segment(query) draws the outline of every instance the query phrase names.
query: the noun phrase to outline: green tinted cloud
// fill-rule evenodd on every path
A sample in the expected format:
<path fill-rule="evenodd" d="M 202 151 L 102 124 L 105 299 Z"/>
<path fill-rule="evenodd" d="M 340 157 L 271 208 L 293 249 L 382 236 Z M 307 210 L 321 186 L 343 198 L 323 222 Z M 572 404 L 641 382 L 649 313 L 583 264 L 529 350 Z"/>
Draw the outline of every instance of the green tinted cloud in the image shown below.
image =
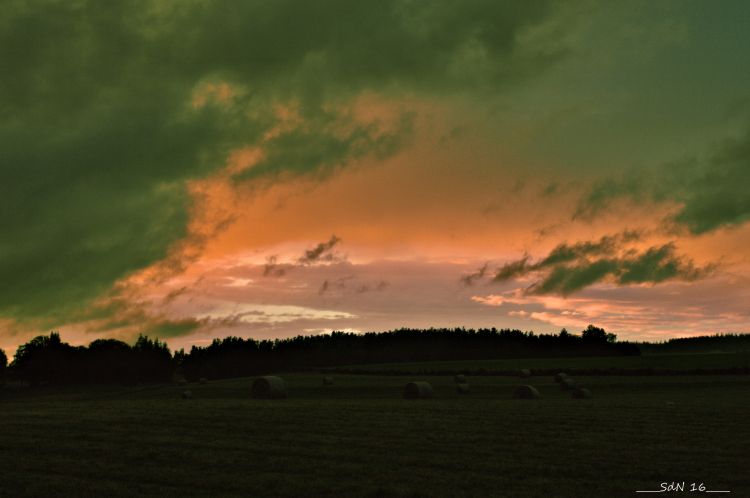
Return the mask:
<path fill-rule="evenodd" d="M 516 78 L 534 73 L 563 53 L 559 46 L 525 47 L 518 44 L 524 30 L 544 21 L 549 12 L 547 1 L 501 2 L 490 0 L 443 2 L 325 0 L 313 2 L 287 1 L 72 1 L 68 2 L 38 1 L 7 3 L 0 19 L 0 209 L 0 315 L 20 319 L 30 316 L 64 317 L 111 286 L 118 279 L 164 257 L 173 243 L 185 236 L 189 200 L 183 185 L 222 166 L 233 147 L 261 144 L 267 153 L 261 163 L 237 178 L 242 181 L 331 172 L 353 158 L 371 155 L 381 157 L 396 151 L 408 136 L 411 123 L 407 115 L 395 129 L 347 121 L 346 114 L 327 104 L 344 102 L 364 90 L 393 94 L 418 91 L 445 92 L 477 91 L 494 92 Z M 279 123 L 273 106 L 290 101 L 297 105 L 305 124 L 268 139 L 265 133 Z M 225 82 L 238 90 L 227 99 L 207 98 L 203 106 L 191 106 L 197 88 L 212 82 Z"/>
<path fill-rule="evenodd" d="M 703 277 L 713 271 L 713 266 L 698 268 L 691 260 L 677 255 L 674 243 L 650 248 L 640 253 L 632 249 L 627 249 L 626 244 L 638 237 L 638 233 L 626 232 L 616 236 L 606 236 L 597 241 L 587 241 L 574 244 L 561 244 L 552 250 L 549 255 L 535 263 L 529 263 L 527 258 L 508 263 L 496 271 L 493 281 L 500 282 L 527 275 L 534 275 L 538 279 L 525 290 L 530 294 L 552 294 L 569 295 L 596 283 L 607 281 L 620 285 L 627 285 L 645 283 L 657 283 L 670 280 L 692 281 Z"/>
<path fill-rule="evenodd" d="M 628 198 L 638 201 L 646 198 L 657 202 L 670 201 L 679 205 L 675 213 L 666 221 L 672 225 L 683 228 L 694 234 L 701 234 L 727 226 L 738 226 L 750 220 L 750 194 L 745 186 L 750 185 L 750 132 L 741 137 L 729 140 L 717 148 L 705 159 L 697 158 L 669 163 L 655 170 L 628 172 L 619 179 L 609 179 L 597 184 L 581 199 L 575 217 L 591 217 L 607 208 L 615 198 Z"/>

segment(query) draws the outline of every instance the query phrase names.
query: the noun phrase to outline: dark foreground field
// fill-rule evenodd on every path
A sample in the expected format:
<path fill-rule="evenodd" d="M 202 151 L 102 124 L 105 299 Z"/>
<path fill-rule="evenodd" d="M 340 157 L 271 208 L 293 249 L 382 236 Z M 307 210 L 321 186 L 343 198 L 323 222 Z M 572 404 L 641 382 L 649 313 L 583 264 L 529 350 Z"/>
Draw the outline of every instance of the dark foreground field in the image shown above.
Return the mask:
<path fill-rule="evenodd" d="M 594 370 L 606 374 L 613 370 L 620 370 L 629 375 L 646 370 L 667 371 L 674 374 L 695 372 L 700 370 L 711 371 L 725 371 L 729 369 L 750 369 L 750 351 L 728 353 L 657 354 L 633 356 L 609 356 L 531 358 L 510 358 L 506 359 L 409 362 L 355 365 L 341 367 L 330 369 L 360 373 L 394 372 L 406 374 L 428 374 L 436 372 L 476 372 L 484 370 L 488 373 L 514 371 L 523 368 L 546 370 L 562 370 L 569 371 Z"/>
<path fill-rule="evenodd" d="M 251 379 L 216 381 L 202 385 L 99 389 L 0 394 L 0 496 L 344 496 L 379 496 L 636 497 L 635 490 L 656 490 L 661 482 L 705 483 L 707 490 L 730 490 L 735 497 L 750 497 L 750 376 L 593 377 L 577 379 L 592 390 L 596 398 L 585 400 L 570 399 L 549 377 L 526 379 L 541 391 L 541 400 L 510 400 L 517 379 L 505 377 L 470 377 L 472 394 L 458 398 L 451 377 L 429 377 L 436 390 L 437 399 L 410 401 L 400 399 L 401 387 L 412 377 L 336 376 L 334 386 L 323 386 L 319 374 L 286 374 L 290 399 L 279 401 L 249 400 Z M 192 390 L 194 399 L 179 399 L 184 389 Z"/>

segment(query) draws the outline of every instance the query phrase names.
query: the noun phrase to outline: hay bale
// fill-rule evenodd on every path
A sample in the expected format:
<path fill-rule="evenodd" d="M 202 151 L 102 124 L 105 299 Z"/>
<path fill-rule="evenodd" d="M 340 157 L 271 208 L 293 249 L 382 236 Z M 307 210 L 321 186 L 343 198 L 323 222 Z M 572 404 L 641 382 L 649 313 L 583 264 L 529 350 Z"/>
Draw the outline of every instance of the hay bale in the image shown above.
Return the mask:
<path fill-rule="evenodd" d="M 459 394 L 469 394 L 470 390 L 469 384 L 464 382 L 465 383 L 457 383 L 456 386 L 456 392 Z"/>
<path fill-rule="evenodd" d="M 554 378 L 555 382 L 559 383 L 563 381 L 561 380 L 568 378 L 567 374 L 562 372 L 558 373 L 554 376 Z"/>
<path fill-rule="evenodd" d="M 193 396 L 191 391 L 189 390 L 185 390 L 182 394 L 182 399 L 192 399 Z"/>
<path fill-rule="evenodd" d="M 573 390 L 572 394 L 572 398 L 581 399 L 587 399 L 592 398 L 592 393 L 588 389 L 580 387 L 578 387 Z"/>
<path fill-rule="evenodd" d="M 539 391 L 531 385 L 521 385 L 516 388 L 513 393 L 513 399 L 539 399 L 540 395 Z"/>
<path fill-rule="evenodd" d="M 466 376 L 462 374 L 458 374 L 454 376 L 454 382 L 458 384 L 462 384 L 467 382 L 466 377 Z"/>
<path fill-rule="evenodd" d="M 406 384 L 403 391 L 403 397 L 406 399 L 428 399 L 434 397 L 434 392 L 431 384 L 425 381 L 417 381 L 415 382 L 411 382 Z"/>
<path fill-rule="evenodd" d="M 252 385 L 252 397 L 256 399 L 283 399 L 287 397 L 286 385 L 282 378 L 275 376 L 265 376 L 255 379 Z"/>
<path fill-rule="evenodd" d="M 205 384 L 209 381 L 204 377 L 202 377 L 198 379 L 199 384 Z"/>
<path fill-rule="evenodd" d="M 572 390 L 576 388 L 577 386 L 575 382 L 572 378 L 566 377 L 560 381 L 560 386 L 562 390 Z"/>
<path fill-rule="evenodd" d="M 532 375 L 530 370 L 528 369 L 523 369 L 519 370 L 519 377 L 522 378 L 528 378 Z"/>
<path fill-rule="evenodd" d="M 332 377 L 330 376 L 325 376 L 323 379 L 323 384 L 326 385 L 333 385 L 334 383 L 334 381 Z"/>

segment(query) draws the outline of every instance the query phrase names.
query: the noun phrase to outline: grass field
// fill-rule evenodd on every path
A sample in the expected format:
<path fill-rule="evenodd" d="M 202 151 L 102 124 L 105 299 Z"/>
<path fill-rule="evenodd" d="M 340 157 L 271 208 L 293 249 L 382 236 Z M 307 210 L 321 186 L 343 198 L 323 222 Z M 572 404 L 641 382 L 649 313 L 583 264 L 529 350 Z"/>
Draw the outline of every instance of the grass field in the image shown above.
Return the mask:
<path fill-rule="evenodd" d="M 505 377 L 470 377 L 472 394 L 459 398 L 450 377 L 430 377 L 437 399 L 409 401 L 400 399 L 402 386 L 413 377 L 337 375 L 333 386 L 323 386 L 319 374 L 288 374 L 289 399 L 278 401 L 249 400 L 251 379 L 217 380 L 204 385 L 52 390 L 22 395 L 5 392 L 0 397 L 0 496 L 401 496 L 616 497 L 637 496 L 635 490 L 657 489 L 662 481 L 704 482 L 708 489 L 731 490 L 731 496 L 750 496 L 750 423 L 750 376 L 591 377 L 577 379 L 593 391 L 594 399 L 574 401 L 548 377 L 527 379 L 542 392 L 539 400 L 509 399 L 517 380 Z M 193 391 L 194 399 L 179 399 L 184 388 Z"/>
<path fill-rule="evenodd" d="M 637 356 L 536 358 L 528 359 L 503 359 L 415 362 L 352 365 L 341 367 L 341 369 L 364 373 L 381 371 L 400 372 L 407 374 L 422 374 L 434 372 L 475 372 L 481 369 L 492 371 L 516 370 L 521 368 L 538 369 L 557 369 L 566 370 L 619 368 L 624 369 L 662 369 L 678 371 L 696 369 L 723 369 L 735 367 L 750 368 L 750 352 L 732 353 L 668 354 L 661 354 Z"/>

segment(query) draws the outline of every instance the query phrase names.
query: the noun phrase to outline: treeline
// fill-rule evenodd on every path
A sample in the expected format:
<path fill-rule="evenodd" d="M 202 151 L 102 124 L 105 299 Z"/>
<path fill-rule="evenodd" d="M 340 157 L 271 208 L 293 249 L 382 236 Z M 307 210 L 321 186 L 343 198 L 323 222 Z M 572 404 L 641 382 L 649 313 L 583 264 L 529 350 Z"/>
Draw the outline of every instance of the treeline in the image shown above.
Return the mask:
<path fill-rule="evenodd" d="M 616 342 L 616 336 L 591 325 L 581 335 L 570 334 L 564 329 L 558 334 L 541 334 L 505 329 L 401 329 L 389 332 L 360 334 L 337 332 L 325 335 L 306 336 L 270 341 L 230 337 L 215 340 L 206 347 L 195 346 L 187 353 L 181 350 L 172 355 L 164 343 L 141 335 L 133 346 L 114 339 L 98 339 L 86 347 L 63 343 L 58 333 L 37 337 L 19 348 L 9 368 L 11 374 L 15 379 L 33 384 L 76 384 L 160 382 L 183 377 L 189 380 L 238 377 L 289 369 L 304 369 L 352 364 L 534 357 L 623 355 L 640 355 L 638 347 L 630 343 Z"/>
<path fill-rule="evenodd" d="M 140 335 L 133 347 L 119 340 L 109 339 L 94 340 L 88 347 L 71 345 L 62 341 L 58 333 L 53 332 L 48 336 L 39 336 L 19 347 L 9 368 L 11 374 L 15 379 L 27 382 L 33 386 L 44 384 L 95 384 L 155 382 L 170 381 L 175 370 L 175 361 L 166 344 Z"/>
<path fill-rule="evenodd" d="M 233 337 L 217 340 L 205 347 L 194 346 L 189 353 L 182 356 L 180 365 L 187 379 L 237 377 L 284 369 L 298 369 L 357 364 L 379 363 L 536 357 L 623 355 L 637 355 L 641 353 L 633 344 L 616 342 L 616 336 L 590 325 L 580 336 L 571 334 L 564 329 L 557 335 L 537 334 L 507 329 L 399 329 L 391 332 L 361 334 L 338 332 L 315 336 L 302 336 L 276 341 L 258 341 Z"/>
<path fill-rule="evenodd" d="M 720 334 L 708 336 L 699 336 L 687 338 L 676 338 L 660 343 L 636 343 L 643 353 L 654 354 L 705 353 L 733 353 L 737 352 L 750 351 L 750 334 L 733 334 Z"/>

